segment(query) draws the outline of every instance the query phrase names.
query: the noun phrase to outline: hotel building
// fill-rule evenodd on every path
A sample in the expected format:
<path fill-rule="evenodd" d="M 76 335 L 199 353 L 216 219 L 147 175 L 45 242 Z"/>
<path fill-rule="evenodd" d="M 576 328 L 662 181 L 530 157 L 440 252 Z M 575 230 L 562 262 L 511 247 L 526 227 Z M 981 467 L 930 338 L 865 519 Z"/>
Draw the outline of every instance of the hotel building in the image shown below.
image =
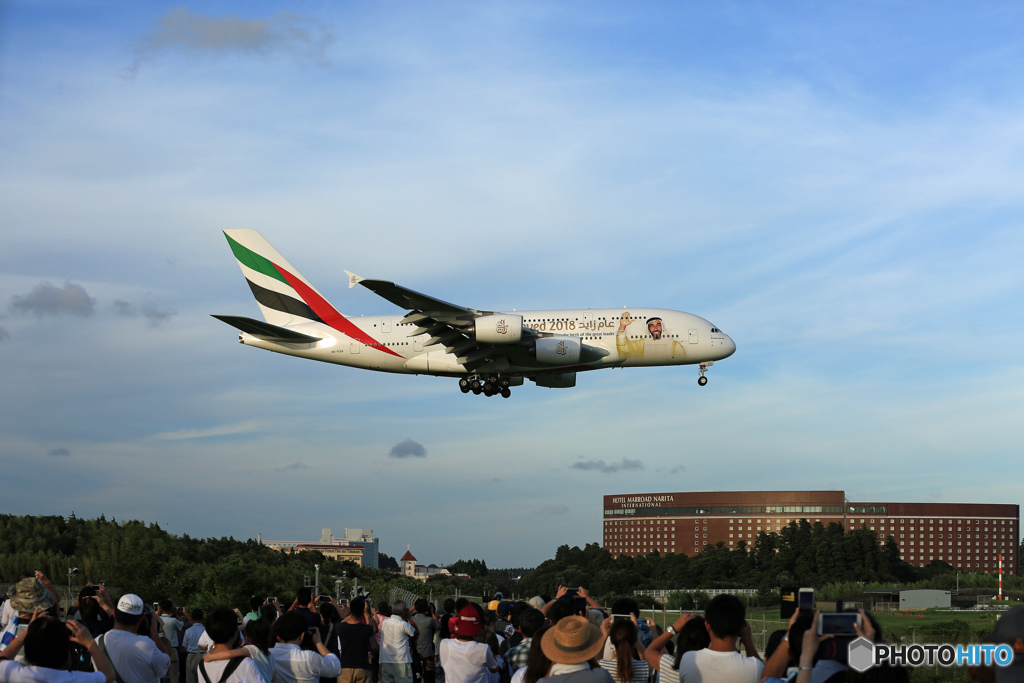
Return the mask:
<path fill-rule="evenodd" d="M 791 522 L 805 519 L 811 523 L 838 523 L 851 530 L 864 527 L 875 533 L 880 545 L 891 535 L 899 546 L 901 559 L 921 568 L 938 559 L 960 570 L 983 573 L 996 572 L 1002 554 L 1004 574 L 1016 574 L 1018 545 L 1020 540 L 1019 505 L 1000 504 L 849 502 L 842 491 L 749 491 L 745 492 L 695 492 L 604 495 L 603 546 L 613 555 L 643 556 L 651 552 L 697 554 L 707 546 L 720 542 L 732 550 L 742 541 L 752 548 L 759 532 L 778 533 Z"/>

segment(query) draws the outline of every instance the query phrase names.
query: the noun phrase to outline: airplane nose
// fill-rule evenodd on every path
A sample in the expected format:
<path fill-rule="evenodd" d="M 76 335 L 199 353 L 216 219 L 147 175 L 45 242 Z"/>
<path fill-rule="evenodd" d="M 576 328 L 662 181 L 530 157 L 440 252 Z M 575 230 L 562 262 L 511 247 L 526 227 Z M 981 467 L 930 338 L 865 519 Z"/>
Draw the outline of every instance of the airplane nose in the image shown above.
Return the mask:
<path fill-rule="evenodd" d="M 736 345 L 732 338 L 725 334 L 725 341 L 724 345 L 725 357 L 731 356 L 736 350 Z"/>

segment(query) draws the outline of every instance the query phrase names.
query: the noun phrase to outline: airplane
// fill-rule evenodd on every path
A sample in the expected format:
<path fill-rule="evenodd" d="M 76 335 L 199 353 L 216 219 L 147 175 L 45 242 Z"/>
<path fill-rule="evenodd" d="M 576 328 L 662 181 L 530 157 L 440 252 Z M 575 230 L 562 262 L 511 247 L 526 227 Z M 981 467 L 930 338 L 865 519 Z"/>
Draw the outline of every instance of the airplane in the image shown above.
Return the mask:
<path fill-rule="evenodd" d="M 239 343 L 278 353 L 347 366 L 392 373 L 417 374 L 457 378 L 461 392 L 510 397 L 511 387 L 524 385 L 526 378 L 543 388 L 574 388 L 578 373 L 608 368 L 685 365 L 699 365 L 698 385 L 707 385 L 706 368 L 736 352 L 733 340 L 710 322 L 691 313 L 656 308 L 612 309 L 573 309 L 506 312 L 471 309 L 428 296 L 384 280 L 364 278 L 345 270 L 350 288 L 360 285 L 406 311 L 405 315 L 344 316 L 255 229 L 231 229 L 223 231 L 264 317 L 264 321 L 240 316 L 212 315 L 239 330 Z"/>

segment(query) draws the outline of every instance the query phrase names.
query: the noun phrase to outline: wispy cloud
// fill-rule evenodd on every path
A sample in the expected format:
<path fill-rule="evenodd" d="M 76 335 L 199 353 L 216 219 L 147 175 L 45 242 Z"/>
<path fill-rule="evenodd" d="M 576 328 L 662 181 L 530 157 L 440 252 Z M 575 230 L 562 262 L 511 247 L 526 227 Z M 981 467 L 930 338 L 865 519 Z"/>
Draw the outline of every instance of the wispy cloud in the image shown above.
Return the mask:
<path fill-rule="evenodd" d="M 248 433 L 257 431 L 259 427 L 257 422 L 251 421 L 202 429 L 191 429 L 159 433 L 152 438 L 162 441 L 171 441 L 208 438 Z"/>
<path fill-rule="evenodd" d="M 298 471 L 308 469 L 308 467 L 304 462 L 298 461 L 277 469 L 276 471 L 284 472 L 287 471 Z"/>
<path fill-rule="evenodd" d="M 124 75 L 130 78 L 136 74 L 142 62 L 152 58 L 156 53 L 174 48 L 212 54 L 234 53 L 265 56 L 282 53 L 323 63 L 325 59 L 325 50 L 336 38 L 329 27 L 313 17 L 297 15 L 283 10 L 276 13 L 270 18 L 243 18 L 236 14 L 213 16 L 194 12 L 186 7 L 173 7 L 159 20 L 157 29 L 139 38 L 134 62 L 125 70 Z"/>
<path fill-rule="evenodd" d="M 55 448 L 48 451 L 47 455 L 54 457 L 69 457 L 71 454 L 68 449 L 63 447 L 58 447 L 60 448 Z"/>
<path fill-rule="evenodd" d="M 51 316 L 72 315 L 82 317 L 92 316 L 95 312 L 95 300 L 91 298 L 82 286 L 67 282 L 60 288 L 48 282 L 37 284 L 26 295 L 16 295 L 11 298 L 10 308 L 14 313 L 29 314 L 39 316 Z"/>
<path fill-rule="evenodd" d="M 158 326 L 167 321 L 176 314 L 176 311 L 169 309 L 160 309 L 155 304 L 149 303 L 140 306 L 133 303 L 121 300 L 115 300 L 113 304 L 113 309 L 117 315 L 125 317 L 142 317 L 146 319 L 152 327 Z"/>
<path fill-rule="evenodd" d="M 640 460 L 624 458 L 619 463 L 614 462 L 606 463 L 603 459 L 591 460 L 584 460 L 573 463 L 570 467 L 574 469 L 588 471 L 596 471 L 606 473 L 614 473 L 620 471 L 634 471 L 644 469 L 644 465 Z"/>
<path fill-rule="evenodd" d="M 389 453 L 389 457 L 396 458 L 410 458 L 408 457 L 424 458 L 428 455 L 424 446 L 411 439 L 406 440 L 392 447 Z"/>

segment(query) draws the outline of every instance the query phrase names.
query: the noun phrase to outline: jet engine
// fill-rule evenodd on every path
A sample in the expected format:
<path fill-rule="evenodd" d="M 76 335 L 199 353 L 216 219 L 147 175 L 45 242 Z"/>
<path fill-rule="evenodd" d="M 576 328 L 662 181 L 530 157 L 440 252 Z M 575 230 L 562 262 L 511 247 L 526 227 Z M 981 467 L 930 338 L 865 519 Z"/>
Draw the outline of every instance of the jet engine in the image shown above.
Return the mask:
<path fill-rule="evenodd" d="M 476 340 L 483 343 L 496 344 L 511 344 L 520 342 L 522 335 L 522 328 L 523 319 L 521 315 L 511 314 L 494 314 L 477 318 L 474 322 Z"/>
<path fill-rule="evenodd" d="M 579 363 L 582 343 L 578 338 L 554 336 L 537 339 L 535 351 L 537 362 L 553 365 L 572 365 Z"/>

